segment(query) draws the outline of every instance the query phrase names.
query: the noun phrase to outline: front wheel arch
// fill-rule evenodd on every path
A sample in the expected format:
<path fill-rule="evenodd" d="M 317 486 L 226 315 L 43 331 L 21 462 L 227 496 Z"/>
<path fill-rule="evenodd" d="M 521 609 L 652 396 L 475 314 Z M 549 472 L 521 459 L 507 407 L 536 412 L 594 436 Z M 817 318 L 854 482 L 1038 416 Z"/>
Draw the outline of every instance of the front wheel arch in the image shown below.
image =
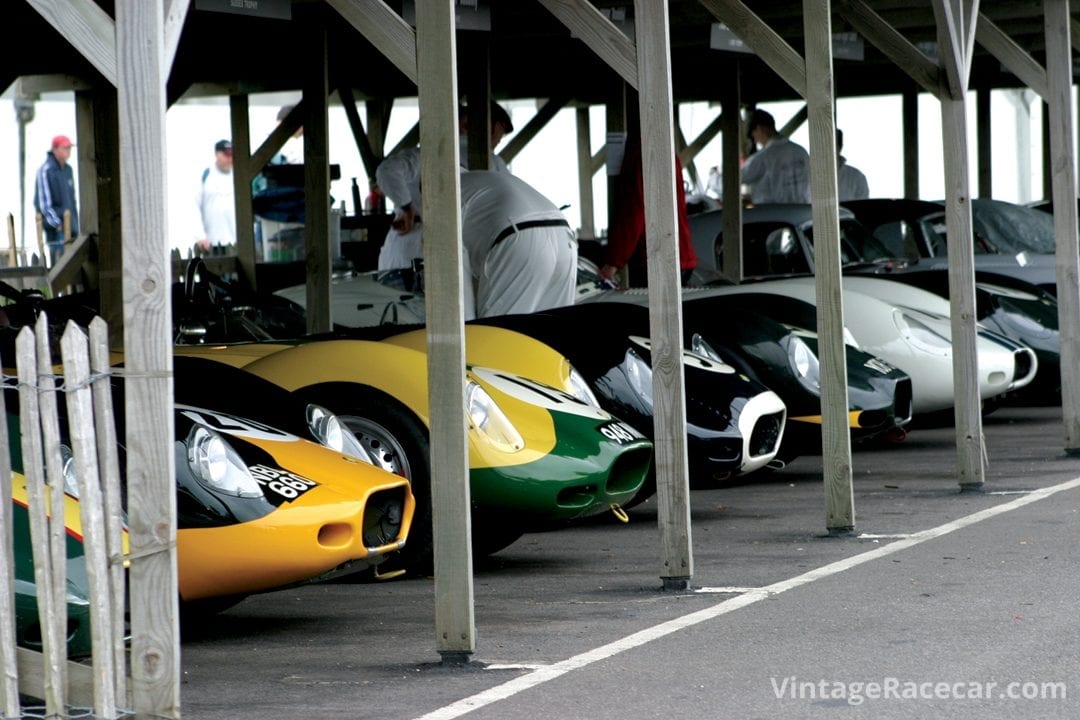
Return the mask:
<path fill-rule="evenodd" d="M 433 538 L 429 428 L 410 408 L 393 396 L 375 388 L 344 383 L 330 383 L 296 390 L 296 394 L 308 402 L 323 406 L 335 414 L 352 431 L 375 458 L 378 466 L 408 479 L 416 502 L 412 527 L 404 548 L 380 565 L 380 572 L 399 568 L 415 574 L 430 574 L 433 569 Z"/>

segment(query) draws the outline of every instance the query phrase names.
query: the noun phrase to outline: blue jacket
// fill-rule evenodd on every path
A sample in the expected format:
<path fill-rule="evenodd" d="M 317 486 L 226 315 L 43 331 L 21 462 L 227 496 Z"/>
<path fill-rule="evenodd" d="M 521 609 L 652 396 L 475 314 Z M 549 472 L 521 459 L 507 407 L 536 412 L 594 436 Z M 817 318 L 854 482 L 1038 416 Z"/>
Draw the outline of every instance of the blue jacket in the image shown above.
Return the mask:
<path fill-rule="evenodd" d="M 74 180 L 72 168 L 67 164 L 61 165 L 50 150 L 45 161 L 38 171 L 35 183 L 34 207 L 42 216 L 44 225 L 53 232 L 63 231 L 63 215 L 66 210 L 71 211 L 71 236 L 78 237 L 79 229 Z"/>

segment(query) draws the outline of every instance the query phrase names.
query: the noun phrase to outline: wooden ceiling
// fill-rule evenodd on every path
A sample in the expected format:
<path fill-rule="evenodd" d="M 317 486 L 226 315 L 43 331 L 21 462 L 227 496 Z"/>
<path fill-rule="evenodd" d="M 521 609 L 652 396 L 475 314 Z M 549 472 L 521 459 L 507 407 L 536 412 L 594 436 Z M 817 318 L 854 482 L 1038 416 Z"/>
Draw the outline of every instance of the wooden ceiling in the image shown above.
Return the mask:
<path fill-rule="evenodd" d="M 300 88 L 306 43 L 313 27 L 326 26 L 329 40 L 331 88 L 346 82 L 362 97 L 377 98 L 415 96 L 416 87 L 332 9 L 318 0 L 293 0 L 290 21 L 204 10 L 192 0 L 169 82 L 169 99 L 175 99 L 197 83 L 212 83 L 251 92 Z M 491 32 L 458 31 L 459 66 L 465 71 L 472 67 L 470 58 L 490 56 L 492 92 L 499 99 L 567 96 L 579 102 L 603 102 L 621 80 L 540 3 L 533 0 L 478 0 L 490 15 Z M 752 11 L 796 51 L 802 52 L 803 28 L 802 3 L 783 0 L 668 0 L 675 100 L 717 100 L 722 86 L 737 74 L 744 102 L 797 98 L 796 94 L 754 54 L 711 49 L 709 40 L 716 18 L 709 8 L 722 7 Z M 68 74 L 90 81 L 101 80 L 94 69 L 40 17 L 28 2 L 5 3 L 5 12 L 20 36 L 38 38 L 30 53 L 9 42 L 0 51 L 5 87 L 19 75 Z M 835 88 L 838 96 L 896 93 L 916 88 L 912 80 L 867 41 L 862 60 L 835 59 Z M 981 2 L 980 13 L 1040 63 L 1044 44 L 1042 0 Z M 934 47 L 937 29 L 930 0 L 867 0 L 858 4 L 871 8 L 911 43 Z M 1021 83 L 977 42 L 971 77 L 971 87 L 1012 87 Z M 845 17 L 855 0 L 840 0 L 832 4 L 834 33 L 854 32 Z M 596 9 L 632 20 L 632 1 L 594 0 Z M 388 6 L 410 18 L 412 0 L 389 0 Z M 111 16 L 112 0 L 95 0 Z M 472 0 L 459 0 L 470 13 Z"/>

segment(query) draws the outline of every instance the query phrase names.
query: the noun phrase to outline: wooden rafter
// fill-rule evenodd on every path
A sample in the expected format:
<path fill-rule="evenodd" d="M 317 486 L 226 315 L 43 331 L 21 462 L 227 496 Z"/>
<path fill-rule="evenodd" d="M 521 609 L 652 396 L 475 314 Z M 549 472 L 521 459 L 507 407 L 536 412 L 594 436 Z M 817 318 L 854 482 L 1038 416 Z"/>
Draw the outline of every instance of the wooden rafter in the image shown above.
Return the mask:
<path fill-rule="evenodd" d="M 638 69 L 634 44 L 621 30 L 590 3 L 586 0 L 538 0 L 541 4 L 577 36 L 621 77 L 634 88 L 638 88 Z"/>
<path fill-rule="evenodd" d="M 806 84 L 805 63 L 800 54 L 743 3 L 738 0 L 700 0 L 701 4 L 722 22 L 744 42 L 802 97 L 806 98 Z"/>
<path fill-rule="evenodd" d="M 940 56 L 950 97 L 959 98 L 968 90 L 971 61 L 974 47 L 975 21 L 978 10 L 978 0 L 933 0 L 933 7 L 937 21 Z"/>

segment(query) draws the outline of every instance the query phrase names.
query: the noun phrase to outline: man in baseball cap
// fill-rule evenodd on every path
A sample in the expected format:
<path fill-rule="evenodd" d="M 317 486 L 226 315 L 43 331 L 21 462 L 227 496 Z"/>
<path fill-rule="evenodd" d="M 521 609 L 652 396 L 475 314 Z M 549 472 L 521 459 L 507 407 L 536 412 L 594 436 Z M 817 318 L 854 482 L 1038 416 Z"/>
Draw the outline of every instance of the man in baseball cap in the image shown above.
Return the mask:
<path fill-rule="evenodd" d="M 65 240 L 77 237 L 79 233 L 77 205 L 73 170 L 68 162 L 74 145 L 67 135 L 55 135 L 45 161 L 37 172 L 35 181 L 34 208 L 40 214 L 43 234 L 49 249 L 50 266 L 54 265 L 64 251 Z"/>
<path fill-rule="evenodd" d="M 807 204 L 811 202 L 809 157 L 807 151 L 801 146 L 778 133 L 773 116 L 764 110 L 754 109 L 747 122 L 749 137 L 758 149 L 747 158 L 741 169 L 741 181 L 750 187 L 752 202 L 756 204 L 773 203 L 794 203 Z"/>
<path fill-rule="evenodd" d="M 196 197 L 198 212 L 195 237 L 195 249 L 198 254 L 212 254 L 214 247 L 224 248 L 236 243 L 235 197 L 233 183 L 233 143 L 227 139 L 221 139 L 214 144 L 215 156 L 214 163 L 203 170 Z"/>

